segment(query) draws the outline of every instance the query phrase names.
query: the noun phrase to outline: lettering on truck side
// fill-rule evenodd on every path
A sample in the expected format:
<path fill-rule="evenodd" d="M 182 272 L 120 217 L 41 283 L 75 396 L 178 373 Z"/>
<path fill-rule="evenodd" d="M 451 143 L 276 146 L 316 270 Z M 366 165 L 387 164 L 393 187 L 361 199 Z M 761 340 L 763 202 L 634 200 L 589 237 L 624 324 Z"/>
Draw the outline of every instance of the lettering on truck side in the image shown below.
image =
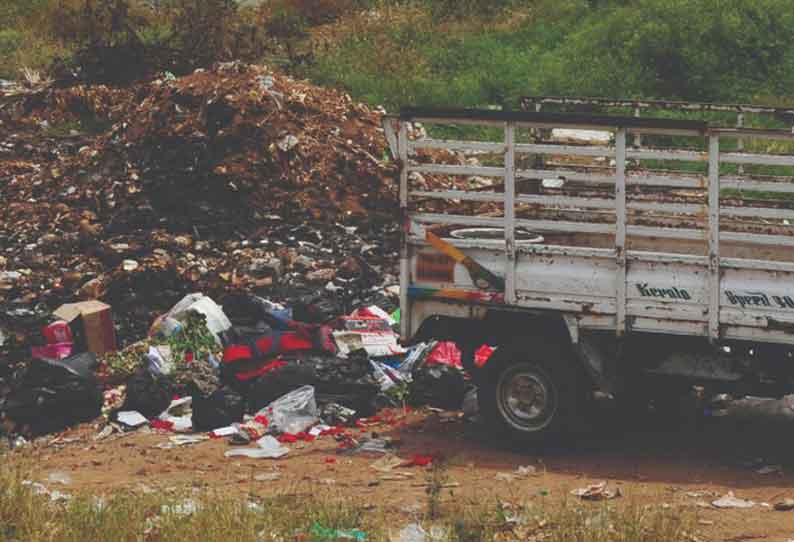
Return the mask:
<path fill-rule="evenodd" d="M 676 287 L 660 288 L 649 287 L 647 283 L 637 283 L 636 285 L 641 296 L 646 297 L 650 297 L 664 299 L 675 299 L 690 300 L 691 296 L 685 289 Z"/>
<path fill-rule="evenodd" d="M 724 293 L 732 305 L 737 305 L 743 308 L 750 306 L 769 307 L 774 303 L 780 308 L 787 309 L 794 309 L 794 299 L 789 296 L 780 296 L 774 295 L 770 296 L 764 292 L 756 291 L 748 291 L 740 293 L 728 290 Z"/>

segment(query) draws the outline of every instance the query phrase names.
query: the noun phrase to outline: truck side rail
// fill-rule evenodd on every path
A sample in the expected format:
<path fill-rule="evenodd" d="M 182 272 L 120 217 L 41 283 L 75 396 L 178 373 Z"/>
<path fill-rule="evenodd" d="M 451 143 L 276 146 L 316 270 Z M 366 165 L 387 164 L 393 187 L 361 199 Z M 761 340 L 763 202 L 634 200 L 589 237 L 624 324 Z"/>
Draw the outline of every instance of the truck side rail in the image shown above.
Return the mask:
<path fill-rule="evenodd" d="M 788 223 L 794 219 L 794 207 L 789 200 L 772 198 L 769 194 L 794 194 L 793 173 L 772 171 L 747 174 L 735 165 L 771 169 L 794 168 L 794 155 L 768 151 L 764 144 L 755 144 L 748 153 L 744 141 L 769 142 L 771 150 L 794 148 L 794 133 L 784 130 L 712 127 L 701 121 L 555 113 L 410 108 L 383 121 L 393 154 L 400 159 L 400 204 L 406 233 L 401 248 L 401 285 L 412 285 L 409 246 L 423 246 L 422 229 L 444 226 L 504 228 L 501 246 L 505 285 L 503 303 L 517 304 L 516 258 L 521 254 L 610 258 L 617 269 L 613 295 L 615 332 L 620 336 L 628 331 L 626 268 L 636 262 L 680 263 L 701 268 L 708 276 L 707 310 L 702 316 L 705 334 L 714 341 L 721 337 L 721 324 L 732 325 L 743 318 L 721 307 L 721 270 L 731 269 L 794 273 L 794 259 L 768 257 L 761 248 L 794 247 L 794 233 Z M 418 125 L 454 126 L 488 130 L 501 136 L 488 140 L 446 139 L 413 133 Z M 438 177 L 488 180 L 490 190 L 414 188 L 409 180 L 417 174 Z M 420 202 L 435 201 L 502 205 L 502 214 L 478 215 L 422 211 Z M 554 130 L 591 130 L 610 135 L 598 144 L 554 140 Z M 641 239 L 703 244 L 703 251 L 679 251 L 644 246 Z M 516 243 L 516 233 L 519 228 L 560 237 L 539 246 Z M 432 159 L 435 151 L 500 159 L 501 164 L 493 166 L 492 160 L 477 160 L 452 164 Z M 517 182 L 559 180 L 567 188 L 529 193 L 517 189 Z M 583 246 L 565 241 L 565 234 L 605 236 L 611 240 L 608 246 Z M 668 142 L 664 147 L 629 146 L 629 135 L 649 136 Z M 764 193 L 746 206 L 741 197 L 721 192 L 727 189 Z M 720 253 L 725 242 L 750 248 L 740 256 Z M 478 244 L 456 239 L 449 242 L 462 249 Z M 408 287 L 401 288 L 401 306 L 408 308 Z M 403 314 L 403 333 L 408 334 L 410 315 Z M 677 148 L 674 143 L 683 138 L 696 144 Z M 526 157 L 543 157 L 527 168 Z"/>

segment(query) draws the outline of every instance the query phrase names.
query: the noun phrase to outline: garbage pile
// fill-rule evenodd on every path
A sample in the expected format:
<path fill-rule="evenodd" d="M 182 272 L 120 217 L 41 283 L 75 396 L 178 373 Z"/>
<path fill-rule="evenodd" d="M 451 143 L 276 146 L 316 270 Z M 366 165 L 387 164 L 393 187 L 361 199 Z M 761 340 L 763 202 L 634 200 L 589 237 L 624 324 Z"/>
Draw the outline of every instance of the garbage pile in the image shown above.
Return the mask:
<path fill-rule="evenodd" d="M 450 347 L 429 345 L 407 352 L 398 346 L 394 332 L 398 248 L 397 169 L 380 126 L 382 112 L 352 101 L 349 96 L 274 73 L 263 67 L 226 62 L 178 79 L 169 74 L 125 88 L 101 86 L 54 87 L 46 83 L 0 86 L 0 267 L 0 407 L 8 433 L 34 436 L 115 412 L 114 425 L 145 421 L 161 427 L 214 429 L 223 422 L 253 416 L 295 390 L 311 385 L 319 414 L 329 423 L 347 424 L 386 405 L 435 402 L 444 407 L 458 406 L 469 389 Z M 436 176 L 414 180 L 424 189 L 447 187 L 451 180 Z M 463 164 L 461 157 L 447 151 L 432 161 Z M 422 363 L 433 350 L 449 363 Z"/>
<path fill-rule="evenodd" d="M 288 307 L 252 294 L 229 294 L 220 305 L 204 294 L 189 294 L 154 321 L 146 338 L 120 351 L 115 351 L 111 308 L 97 300 L 61 306 L 41 333 L 47 345 L 31 350 L 32 361 L 7 383 L 8 389 L 0 400 L 0 417 L 9 436 L 32 438 L 100 418 L 104 427 L 99 438 L 144 427 L 175 433 L 168 445 L 185 445 L 211 438 L 225 438 L 238 445 L 256 444 L 252 447 L 229 449 L 227 456 L 279 458 L 289 451 L 282 444 L 333 436 L 341 448 L 388 452 L 388 440 L 360 440 L 350 431 L 383 412 L 428 404 L 448 409 L 462 409 L 465 395 L 473 388 L 460 366 L 460 355 L 450 343 L 421 344 L 408 350 L 399 345 L 395 331 L 399 316 L 396 287 L 378 291 L 379 305 L 363 303 L 351 313 L 336 314 L 320 300 L 303 299 Z M 491 352 L 487 346 L 478 353 L 481 363 Z"/>
<path fill-rule="evenodd" d="M 97 298 L 113 306 L 122 347 L 141 336 L 151 320 L 191 290 L 218 296 L 233 291 L 255 292 L 280 301 L 297 298 L 333 283 L 339 303 L 350 305 L 361 291 L 390 279 L 396 260 L 397 236 L 395 167 L 380 125 L 381 113 L 356 103 L 344 94 L 272 73 L 263 67 L 229 63 L 177 79 L 169 75 L 127 88 L 87 87 L 0 90 L 0 255 L 0 359 L 21 362 L 52 311 L 64 303 Z"/>

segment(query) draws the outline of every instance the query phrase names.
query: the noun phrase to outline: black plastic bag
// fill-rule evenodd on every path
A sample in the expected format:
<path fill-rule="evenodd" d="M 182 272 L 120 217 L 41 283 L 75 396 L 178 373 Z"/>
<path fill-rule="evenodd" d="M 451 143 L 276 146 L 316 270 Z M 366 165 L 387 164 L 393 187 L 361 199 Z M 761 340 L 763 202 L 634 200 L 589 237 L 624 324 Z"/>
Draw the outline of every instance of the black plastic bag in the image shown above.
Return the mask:
<path fill-rule="evenodd" d="M 97 358 L 92 353 L 84 353 L 59 361 L 33 360 L 19 380 L 11 385 L 11 391 L 0 406 L 0 410 L 15 423 L 17 430 L 33 436 L 37 436 L 60 431 L 68 427 L 96 419 L 100 415 L 103 402 L 102 394 L 93 372 L 97 365 Z"/>
<path fill-rule="evenodd" d="M 236 423 L 241 422 L 245 411 L 245 401 L 242 395 L 228 387 L 222 387 L 217 390 L 207 397 L 194 397 L 192 404 L 192 420 L 194 430 L 202 432 L 210 431 Z"/>
<path fill-rule="evenodd" d="M 441 364 L 425 364 L 414 372 L 412 382 L 410 386 L 410 402 L 415 405 L 426 405 L 449 410 L 461 410 L 466 389 L 466 385 L 463 372 L 459 368 Z"/>
<path fill-rule="evenodd" d="M 332 402 L 357 411 L 358 416 L 369 416 L 375 413 L 375 401 L 380 389 L 372 374 L 368 358 L 355 356 L 345 359 L 329 356 L 307 354 L 299 359 L 292 360 L 285 366 L 267 373 L 248 385 L 245 393 L 248 413 L 254 413 L 280 397 L 304 385 L 312 385 L 315 389 L 315 397 L 319 407 Z"/>
<path fill-rule="evenodd" d="M 150 419 L 155 418 L 165 411 L 170 404 L 173 396 L 172 386 L 166 379 L 152 375 L 146 368 L 141 368 L 128 380 L 125 401 L 120 410 L 125 411 L 136 411 Z"/>

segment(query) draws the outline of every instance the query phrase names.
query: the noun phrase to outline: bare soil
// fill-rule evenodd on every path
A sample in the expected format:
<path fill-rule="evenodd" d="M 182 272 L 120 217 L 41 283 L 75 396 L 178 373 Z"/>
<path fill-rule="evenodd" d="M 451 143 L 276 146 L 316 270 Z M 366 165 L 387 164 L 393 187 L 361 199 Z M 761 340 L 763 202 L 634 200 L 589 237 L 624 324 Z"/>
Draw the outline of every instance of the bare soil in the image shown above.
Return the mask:
<path fill-rule="evenodd" d="M 399 425 L 367 428 L 400 441 L 396 454 L 406 460 L 418 454 L 444 457 L 448 465 L 445 475 L 453 486 L 444 491 L 443 501 L 470 504 L 516 503 L 544 499 L 556 502 L 569 496 L 570 490 L 605 480 L 624 495 L 610 503 L 617 507 L 635 503 L 692 510 L 698 517 L 698 536 L 704 540 L 727 541 L 750 540 L 783 542 L 794 538 L 794 512 L 780 512 L 762 505 L 749 509 L 721 510 L 704 505 L 731 491 L 741 498 L 772 505 L 785 498 L 794 498 L 794 443 L 790 426 L 775 425 L 762 419 L 741 421 L 711 418 L 677 423 L 649 415 L 631 422 L 618 421 L 617 413 L 608 406 L 591 415 L 590 430 L 563 443 L 538 448 L 507 442 L 491 435 L 483 425 L 449 413 L 413 411 Z M 53 439 L 47 439 L 32 450 L 13 452 L 12 457 L 29 457 L 37 467 L 35 476 L 47 486 L 50 472 L 67 472 L 73 482 L 61 491 L 106 494 L 122 491 L 162 491 L 188 487 L 239 495 L 314 495 L 325 492 L 381 509 L 400 522 L 426 510 L 428 471 L 418 466 L 394 469 L 410 476 L 403 481 L 379 480 L 379 473 L 370 467 L 380 454 L 338 454 L 335 440 L 328 436 L 311 443 L 289 444 L 290 453 L 282 460 L 225 458 L 229 444 L 221 439 L 168 450 L 156 446 L 168 441 L 170 434 L 137 432 L 93 443 L 96 427 L 87 425 Z M 499 473 L 514 473 L 519 466 L 536 466 L 538 474 L 506 481 Z M 255 477 L 272 472 L 281 473 L 277 481 L 258 481 Z M 779 464 L 782 472 L 759 474 L 759 468 Z"/>

